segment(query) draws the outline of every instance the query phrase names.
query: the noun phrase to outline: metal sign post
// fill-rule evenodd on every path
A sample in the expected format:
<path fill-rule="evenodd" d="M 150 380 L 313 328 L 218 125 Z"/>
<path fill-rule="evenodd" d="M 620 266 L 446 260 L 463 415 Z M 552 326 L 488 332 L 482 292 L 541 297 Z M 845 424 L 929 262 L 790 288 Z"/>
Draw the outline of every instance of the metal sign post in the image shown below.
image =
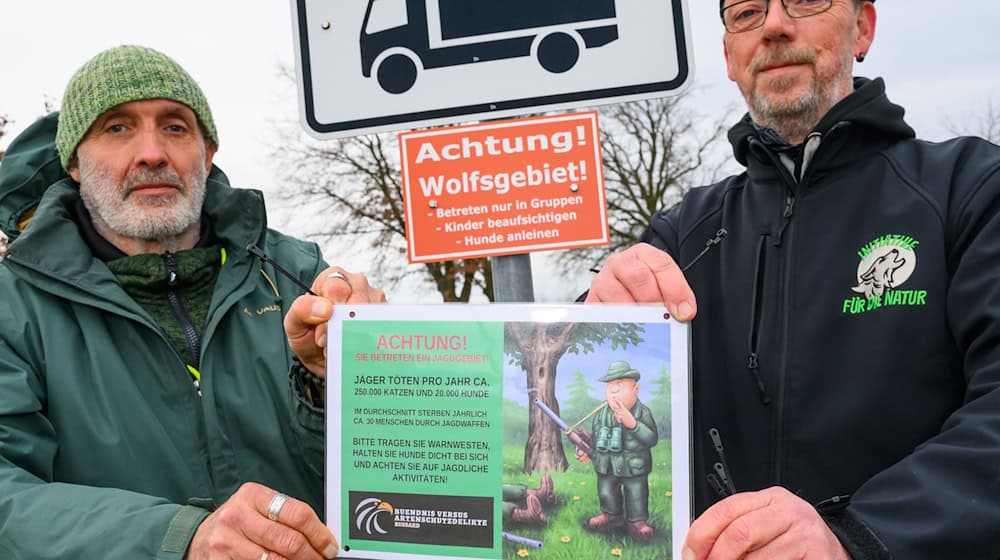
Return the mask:
<path fill-rule="evenodd" d="M 529 253 L 503 256 L 491 257 L 491 263 L 494 292 L 494 298 L 495 302 L 522 303 L 534 302 L 534 295 L 530 257 Z"/>

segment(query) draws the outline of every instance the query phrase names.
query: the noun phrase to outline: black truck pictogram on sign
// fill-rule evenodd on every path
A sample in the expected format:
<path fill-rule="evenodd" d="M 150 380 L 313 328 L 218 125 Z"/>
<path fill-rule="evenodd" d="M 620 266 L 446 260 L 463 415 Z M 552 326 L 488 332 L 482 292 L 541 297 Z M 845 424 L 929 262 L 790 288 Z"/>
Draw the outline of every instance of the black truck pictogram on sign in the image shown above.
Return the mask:
<path fill-rule="evenodd" d="M 380 86 L 389 93 L 398 94 L 408 91 L 416 81 L 419 71 L 464 64 L 529 56 L 534 56 L 545 70 L 554 73 L 565 73 L 577 63 L 582 49 L 600 47 L 618 39 L 615 0 L 369 0 L 360 35 L 362 74 L 367 78 L 375 76 Z"/>

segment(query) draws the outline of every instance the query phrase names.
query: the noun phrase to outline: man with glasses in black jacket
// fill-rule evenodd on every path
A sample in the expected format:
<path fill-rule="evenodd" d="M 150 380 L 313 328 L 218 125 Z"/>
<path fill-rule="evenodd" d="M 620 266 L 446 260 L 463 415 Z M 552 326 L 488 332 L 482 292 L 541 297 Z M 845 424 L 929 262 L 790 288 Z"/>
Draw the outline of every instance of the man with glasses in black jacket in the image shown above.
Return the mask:
<path fill-rule="evenodd" d="M 887 100 L 882 79 L 852 78 L 853 61 L 863 61 L 875 37 L 876 13 L 872 0 L 721 0 L 727 70 L 748 104 L 748 114 L 729 131 L 734 154 L 746 172 L 688 193 L 680 205 L 657 214 L 637 245 L 608 259 L 586 296 L 590 302 L 663 302 L 676 318 L 692 322 L 693 379 L 693 490 L 696 514 L 683 549 L 683 560 L 754 558 L 921 559 L 1000 557 L 1000 269 L 1000 149 L 979 138 L 961 138 L 938 144 L 920 141 L 903 119 L 903 109 Z M 713 464 L 721 462 L 731 485 L 719 484 Z"/>

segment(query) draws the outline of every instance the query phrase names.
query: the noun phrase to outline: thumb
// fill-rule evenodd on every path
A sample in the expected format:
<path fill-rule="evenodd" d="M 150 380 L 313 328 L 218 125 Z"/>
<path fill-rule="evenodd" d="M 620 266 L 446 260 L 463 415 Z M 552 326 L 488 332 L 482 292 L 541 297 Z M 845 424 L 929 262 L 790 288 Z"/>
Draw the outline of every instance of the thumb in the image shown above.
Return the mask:
<path fill-rule="evenodd" d="M 324 323 L 331 318 L 333 310 L 333 304 L 326 298 L 304 294 L 295 299 L 284 320 L 284 328 L 289 338 L 301 338 L 309 335 L 317 325 Z"/>

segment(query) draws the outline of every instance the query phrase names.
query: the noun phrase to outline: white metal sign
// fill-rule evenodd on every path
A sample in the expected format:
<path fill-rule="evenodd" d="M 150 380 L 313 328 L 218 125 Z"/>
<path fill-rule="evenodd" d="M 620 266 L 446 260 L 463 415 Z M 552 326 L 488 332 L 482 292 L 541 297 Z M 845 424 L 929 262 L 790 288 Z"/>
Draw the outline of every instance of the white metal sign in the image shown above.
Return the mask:
<path fill-rule="evenodd" d="M 494 118 L 660 96 L 682 89 L 692 74 L 686 0 L 292 0 L 301 116 L 305 128 L 317 137 L 342 137 L 371 132 Z"/>

